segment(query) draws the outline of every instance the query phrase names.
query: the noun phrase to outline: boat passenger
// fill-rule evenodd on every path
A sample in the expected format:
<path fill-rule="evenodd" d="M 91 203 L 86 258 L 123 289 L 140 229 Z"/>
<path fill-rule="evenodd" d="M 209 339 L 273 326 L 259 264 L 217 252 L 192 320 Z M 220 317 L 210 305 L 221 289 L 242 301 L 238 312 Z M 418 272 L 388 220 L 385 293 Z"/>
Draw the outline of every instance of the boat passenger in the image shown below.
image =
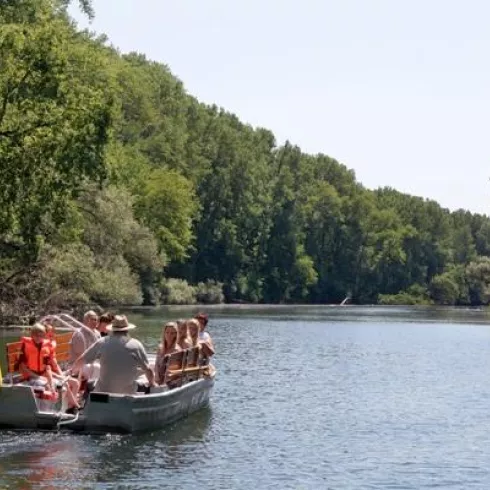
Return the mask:
<path fill-rule="evenodd" d="M 45 339 L 46 333 L 45 327 L 39 323 L 35 323 L 31 328 L 31 337 L 21 337 L 21 351 L 17 362 L 19 371 L 21 373 L 23 380 L 32 386 L 42 386 L 54 392 L 54 384 L 52 375 L 53 359 L 53 350 L 49 341 Z"/>
<path fill-rule="evenodd" d="M 79 381 L 72 377 L 65 377 L 56 359 L 56 352 L 57 342 L 55 336 L 55 328 L 52 324 L 44 323 L 44 325 L 46 332 L 46 340 L 51 344 L 53 357 L 52 368 L 52 377 L 59 383 L 66 383 L 67 391 L 67 396 L 69 411 L 74 407 L 78 409 L 79 405 L 77 401 L 77 395 L 79 391 L 80 384 Z"/>
<path fill-rule="evenodd" d="M 66 393 L 68 408 L 71 412 L 80 408 L 76 398 L 79 386 L 76 379 L 69 377 L 65 378 L 56 360 L 55 350 L 50 340 L 46 338 L 46 327 L 40 323 L 35 323 L 31 328 L 31 337 L 22 337 L 21 352 L 18 361 L 19 370 L 24 380 L 31 386 L 43 388 L 48 391 L 55 393 L 57 386 L 56 382 L 62 383 L 59 387 L 66 382 L 67 386 Z"/>
<path fill-rule="evenodd" d="M 199 356 L 202 361 L 207 365 L 209 359 L 215 352 L 211 341 L 201 341 L 199 338 L 199 333 L 200 325 L 199 321 L 195 318 L 188 321 L 188 327 L 191 340 L 193 347 L 199 347 Z"/>
<path fill-rule="evenodd" d="M 165 381 L 165 356 L 182 351 L 181 347 L 177 344 L 178 328 L 176 322 L 167 322 L 164 326 L 162 333 L 162 339 L 157 352 L 155 364 L 155 371 L 156 383 L 161 386 Z M 168 365 L 168 368 L 173 369 L 178 369 L 182 367 L 179 363 L 173 363 Z"/>
<path fill-rule="evenodd" d="M 178 334 L 177 343 L 182 350 L 185 350 L 191 347 L 192 345 L 189 335 L 187 321 L 181 319 L 177 321 Z"/>
<path fill-rule="evenodd" d="M 200 326 L 199 321 L 194 318 L 187 321 L 188 333 L 189 331 L 189 336 L 191 343 L 191 347 L 198 347 L 200 346 L 199 337 L 199 332 Z"/>
<path fill-rule="evenodd" d="M 107 328 L 111 323 L 114 317 L 115 316 L 111 313 L 107 312 L 100 316 L 98 324 L 98 330 L 102 338 L 109 334 L 109 332 Z"/>
<path fill-rule="evenodd" d="M 211 337 L 209 333 L 205 331 L 208 323 L 208 315 L 204 313 L 198 313 L 194 318 L 198 320 L 200 325 L 199 336 L 200 341 L 206 341 L 211 340 Z"/>
<path fill-rule="evenodd" d="M 50 342 L 54 352 L 57 346 L 57 342 L 55 336 L 55 331 L 54 326 L 48 323 L 45 323 L 44 325 L 46 332 L 46 339 Z"/>
<path fill-rule="evenodd" d="M 101 336 L 97 329 L 98 323 L 98 315 L 92 310 L 85 312 L 83 319 L 84 326 L 78 329 L 73 335 L 70 344 L 70 357 L 69 364 L 73 366 L 73 364 L 89 347 L 97 342 L 101 337 Z M 80 382 L 84 382 L 98 377 L 99 367 L 97 363 L 81 366 L 76 370 L 72 369 L 73 375 L 79 377 Z"/>
<path fill-rule="evenodd" d="M 149 364 L 147 354 L 141 342 L 136 339 L 130 337 L 128 332 L 137 327 L 129 323 L 125 315 L 115 315 L 109 330 L 113 333 L 101 339 L 87 349 L 74 363 L 73 370 L 78 371 L 84 364 L 93 363 L 96 359 L 100 359 L 100 375 L 95 386 L 95 391 L 122 394 L 134 394 L 137 390 L 138 367 L 143 370 L 150 386 L 154 386 L 154 373 Z"/>
<path fill-rule="evenodd" d="M 198 320 L 200 325 L 199 336 L 199 341 L 203 347 L 203 351 L 206 356 L 209 357 L 213 356 L 215 353 L 214 345 L 211 337 L 209 333 L 205 331 L 208 323 L 208 315 L 204 313 L 198 313 L 194 318 Z"/>

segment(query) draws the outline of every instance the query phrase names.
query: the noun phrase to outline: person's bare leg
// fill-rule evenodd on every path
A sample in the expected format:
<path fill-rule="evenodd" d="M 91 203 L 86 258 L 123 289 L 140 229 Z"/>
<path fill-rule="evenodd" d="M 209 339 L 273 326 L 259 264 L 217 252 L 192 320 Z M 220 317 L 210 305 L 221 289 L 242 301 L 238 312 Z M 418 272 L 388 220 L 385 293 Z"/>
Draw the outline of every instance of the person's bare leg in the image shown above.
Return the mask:
<path fill-rule="evenodd" d="M 74 407 L 78 409 L 80 408 L 80 406 L 78 402 L 77 397 L 79 389 L 79 384 L 77 380 L 73 378 L 70 378 L 67 382 L 67 389 L 66 393 L 68 404 L 68 408 L 72 408 Z"/>

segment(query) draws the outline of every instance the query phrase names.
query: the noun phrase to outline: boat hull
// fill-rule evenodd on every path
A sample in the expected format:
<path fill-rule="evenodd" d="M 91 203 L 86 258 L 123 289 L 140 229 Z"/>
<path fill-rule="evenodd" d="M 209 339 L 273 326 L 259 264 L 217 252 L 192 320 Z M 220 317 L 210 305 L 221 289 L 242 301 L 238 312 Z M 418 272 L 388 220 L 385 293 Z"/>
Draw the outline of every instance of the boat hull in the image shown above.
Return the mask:
<path fill-rule="evenodd" d="M 148 394 L 122 395 L 92 392 L 79 417 L 75 418 L 54 411 L 42 410 L 30 387 L 21 385 L 1 386 L 0 391 L 0 427 L 29 430 L 68 430 L 92 433 L 108 432 L 121 433 L 132 433 L 157 429 L 184 417 L 208 404 L 214 384 L 214 376 L 200 379 L 170 390 L 158 387 Z"/>

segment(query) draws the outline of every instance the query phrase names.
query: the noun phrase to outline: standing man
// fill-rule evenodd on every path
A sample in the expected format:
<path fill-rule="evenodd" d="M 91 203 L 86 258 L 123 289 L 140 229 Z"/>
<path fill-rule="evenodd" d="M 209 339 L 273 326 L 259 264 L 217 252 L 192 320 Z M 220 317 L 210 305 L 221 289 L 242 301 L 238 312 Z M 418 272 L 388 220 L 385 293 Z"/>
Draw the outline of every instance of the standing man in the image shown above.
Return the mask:
<path fill-rule="evenodd" d="M 74 372 L 85 363 L 93 363 L 96 359 L 100 359 L 100 375 L 95 386 L 95 391 L 122 394 L 134 394 L 137 390 L 138 367 L 143 370 L 148 380 L 150 386 L 155 386 L 154 373 L 149 364 L 147 354 L 141 342 L 129 336 L 129 331 L 135 329 L 135 325 L 129 323 L 125 315 L 115 315 L 109 330 L 113 333 L 101 339 L 86 350 L 76 361 L 73 366 Z"/>

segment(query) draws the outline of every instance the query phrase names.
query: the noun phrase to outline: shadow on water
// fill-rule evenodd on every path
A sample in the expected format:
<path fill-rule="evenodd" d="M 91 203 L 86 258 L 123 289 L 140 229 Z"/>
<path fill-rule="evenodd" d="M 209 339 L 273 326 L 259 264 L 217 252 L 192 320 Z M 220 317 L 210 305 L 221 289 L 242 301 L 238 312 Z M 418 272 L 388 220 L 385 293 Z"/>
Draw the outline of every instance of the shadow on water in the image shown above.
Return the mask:
<path fill-rule="evenodd" d="M 114 482 L 119 482 L 116 488 L 123 488 L 122 483 L 128 484 L 127 488 L 137 488 L 137 483 L 148 478 L 149 473 L 183 469 L 196 462 L 196 456 L 204 452 L 194 449 L 205 442 L 213 417 L 211 408 L 207 407 L 184 419 L 160 430 L 139 435 L 78 435 L 67 433 L 26 433 L 9 431 L 0 434 L 0 488 L 18 489 L 113 488 Z"/>

